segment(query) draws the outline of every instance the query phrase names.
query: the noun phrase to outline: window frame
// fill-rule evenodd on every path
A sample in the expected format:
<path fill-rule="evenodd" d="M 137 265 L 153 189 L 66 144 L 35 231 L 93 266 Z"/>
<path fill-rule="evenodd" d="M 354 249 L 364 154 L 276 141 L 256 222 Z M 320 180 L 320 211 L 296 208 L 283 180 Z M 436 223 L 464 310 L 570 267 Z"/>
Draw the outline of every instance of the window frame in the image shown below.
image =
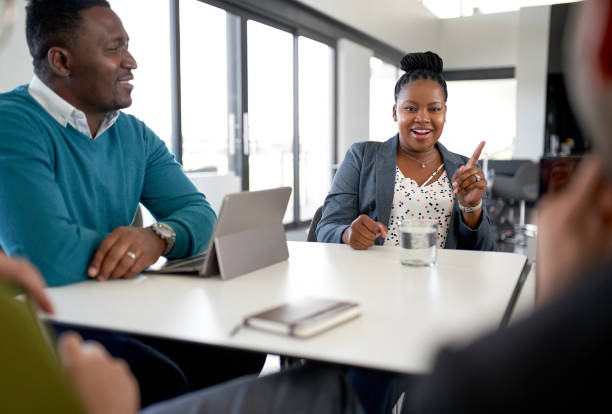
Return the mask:
<path fill-rule="evenodd" d="M 337 121 L 337 38 L 312 28 L 310 24 L 305 24 L 299 20 L 292 19 L 296 8 L 302 10 L 298 15 L 303 17 L 305 6 L 298 4 L 287 6 L 287 3 L 279 1 L 244 2 L 209 0 L 196 0 L 224 10 L 228 15 L 228 58 L 230 62 L 228 83 L 233 96 L 228 100 L 229 111 L 237 114 L 234 133 L 235 139 L 233 158 L 230 151 L 230 170 L 241 176 L 241 188 L 248 191 L 249 185 L 248 157 L 244 150 L 244 122 L 242 114 L 248 113 L 248 92 L 247 53 L 248 44 L 247 31 L 247 20 L 255 21 L 289 33 L 293 38 L 293 73 L 294 85 L 293 94 L 294 124 L 292 142 L 294 156 L 294 221 L 286 227 L 295 227 L 308 224 L 310 220 L 303 220 L 300 213 L 299 117 L 299 51 L 298 44 L 299 36 L 304 36 L 327 45 L 333 50 L 333 64 L 332 119 L 333 156 L 336 161 Z M 169 0 L 170 14 L 171 50 L 172 138 L 172 150 L 178 162 L 182 164 L 183 158 L 182 115 L 181 105 L 180 28 L 180 11 L 179 0 Z M 308 19 L 313 19 L 312 14 L 318 15 L 315 20 L 322 19 L 323 15 L 308 9 Z M 280 15 L 278 11 L 279 4 L 283 6 Z"/>

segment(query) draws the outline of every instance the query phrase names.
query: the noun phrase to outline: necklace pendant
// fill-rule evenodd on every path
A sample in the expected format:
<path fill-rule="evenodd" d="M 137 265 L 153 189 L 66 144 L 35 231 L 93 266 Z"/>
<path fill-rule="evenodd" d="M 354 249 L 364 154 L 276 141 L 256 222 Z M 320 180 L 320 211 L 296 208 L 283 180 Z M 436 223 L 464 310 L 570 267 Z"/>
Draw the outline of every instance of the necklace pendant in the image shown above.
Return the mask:
<path fill-rule="evenodd" d="M 421 163 L 421 168 L 424 169 L 425 168 L 425 164 L 423 163 Z"/>

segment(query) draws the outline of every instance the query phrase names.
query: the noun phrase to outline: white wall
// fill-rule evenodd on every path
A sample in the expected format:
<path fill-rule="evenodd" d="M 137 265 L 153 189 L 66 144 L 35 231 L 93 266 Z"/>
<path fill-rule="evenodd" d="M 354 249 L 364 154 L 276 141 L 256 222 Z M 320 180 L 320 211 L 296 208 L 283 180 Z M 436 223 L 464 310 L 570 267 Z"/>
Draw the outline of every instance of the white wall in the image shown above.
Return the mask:
<path fill-rule="evenodd" d="M 338 95 L 337 99 L 338 117 L 337 121 L 338 125 L 338 163 L 342 160 L 350 145 L 359 141 L 367 140 L 369 135 L 369 99 L 370 77 L 370 59 L 373 55 L 371 50 L 346 39 L 339 39 L 337 46 L 338 70 Z"/>
<path fill-rule="evenodd" d="M 520 15 L 518 37 L 518 56 L 516 68 L 517 92 L 517 127 L 513 158 L 538 160 L 543 155 L 544 146 L 547 71 L 550 6 L 525 8 L 520 10 Z"/>
<path fill-rule="evenodd" d="M 519 12 L 504 13 L 484 15 L 477 15 L 461 18 L 441 20 L 440 29 L 438 53 L 443 57 L 445 69 L 463 69 L 486 68 L 515 66 L 517 61 Z"/>
<path fill-rule="evenodd" d="M 309 0 L 298 0 L 298 1 L 377 39 L 390 45 L 400 50 L 416 50 L 433 49 L 431 45 L 437 43 L 438 19 L 426 8 L 422 5 L 421 0 Z"/>
<path fill-rule="evenodd" d="M 426 20 L 414 21 L 391 25 L 385 30 L 386 38 L 394 40 L 393 44 L 384 39 L 379 39 L 396 46 L 399 50 L 407 52 L 430 51 L 438 52 L 441 33 L 440 29 L 442 21 L 436 19 L 434 20 L 428 19 Z M 390 20 L 397 19 L 398 16 L 391 16 Z M 391 62 L 398 66 L 400 62 Z M 380 24 L 384 24 L 382 21 Z"/>
<path fill-rule="evenodd" d="M 438 51 L 443 58 L 445 69 L 449 70 L 504 67 L 512 66 L 516 68 L 517 91 L 516 134 L 514 145 L 513 158 L 526 158 L 536 160 L 543 154 L 544 140 L 549 22 L 550 18 L 550 6 L 521 8 L 521 11 L 487 15 L 477 15 L 465 18 L 441 20 Z"/>
<path fill-rule="evenodd" d="M 33 74 L 31 60 L 27 47 L 25 35 L 25 0 L 16 0 L 16 21 L 12 31 L 7 40 L 0 49 L 0 92 L 8 91 L 19 85 L 27 83 L 31 80 Z"/>

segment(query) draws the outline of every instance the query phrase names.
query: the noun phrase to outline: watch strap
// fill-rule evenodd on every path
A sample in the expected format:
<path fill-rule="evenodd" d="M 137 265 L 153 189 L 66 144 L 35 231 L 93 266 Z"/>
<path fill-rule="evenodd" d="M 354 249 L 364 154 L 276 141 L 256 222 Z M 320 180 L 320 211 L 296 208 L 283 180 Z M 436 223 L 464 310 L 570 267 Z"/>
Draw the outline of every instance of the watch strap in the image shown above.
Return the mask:
<path fill-rule="evenodd" d="M 478 204 L 474 206 L 463 206 L 460 204 L 458 204 L 459 207 L 462 212 L 469 213 L 476 211 L 482 208 L 482 200 L 483 199 L 479 200 Z"/>
<path fill-rule="evenodd" d="M 153 231 L 157 236 L 166 241 L 166 247 L 162 255 L 163 257 L 170 252 L 174 246 L 176 238 L 176 234 L 173 228 L 165 223 L 161 222 L 157 222 L 150 226 Z"/>

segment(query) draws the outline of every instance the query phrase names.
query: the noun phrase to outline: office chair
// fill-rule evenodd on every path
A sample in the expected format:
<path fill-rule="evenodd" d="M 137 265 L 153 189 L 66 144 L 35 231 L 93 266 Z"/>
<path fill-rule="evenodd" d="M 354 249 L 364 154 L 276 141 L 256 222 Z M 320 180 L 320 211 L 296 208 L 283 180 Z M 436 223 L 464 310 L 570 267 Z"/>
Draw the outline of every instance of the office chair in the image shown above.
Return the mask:
<path fill-rule="evenodd" d="M 316 211 L 313 217 L 308 231 L 307 240 L 309 242 L 316 242 L 316 228 L 322 216 L 322 210 L 323 206 L 320 206 Z"/>
<path fill-rule="evenodd" d="M 525 210 L 526 202 L 533 202 L 537 200 L 538 196 L 539 168 L 539 164 L 529 160 L 521 163 L 513 176 L 495 174 L 492 191 L 494 197 L 499 197 L 510 203 L 519 202 L 519 221 L 518 225 L 514 224 L 513 209 L 510 210 L 510 222 L 513 223 L 514 234 L 508 236 L 502 232 L 500 235 L 501 240 L 516 244 L 526 245 L 526 241 L 525 237 L 530 236 L 529 229 L 525 223 Z"/>

